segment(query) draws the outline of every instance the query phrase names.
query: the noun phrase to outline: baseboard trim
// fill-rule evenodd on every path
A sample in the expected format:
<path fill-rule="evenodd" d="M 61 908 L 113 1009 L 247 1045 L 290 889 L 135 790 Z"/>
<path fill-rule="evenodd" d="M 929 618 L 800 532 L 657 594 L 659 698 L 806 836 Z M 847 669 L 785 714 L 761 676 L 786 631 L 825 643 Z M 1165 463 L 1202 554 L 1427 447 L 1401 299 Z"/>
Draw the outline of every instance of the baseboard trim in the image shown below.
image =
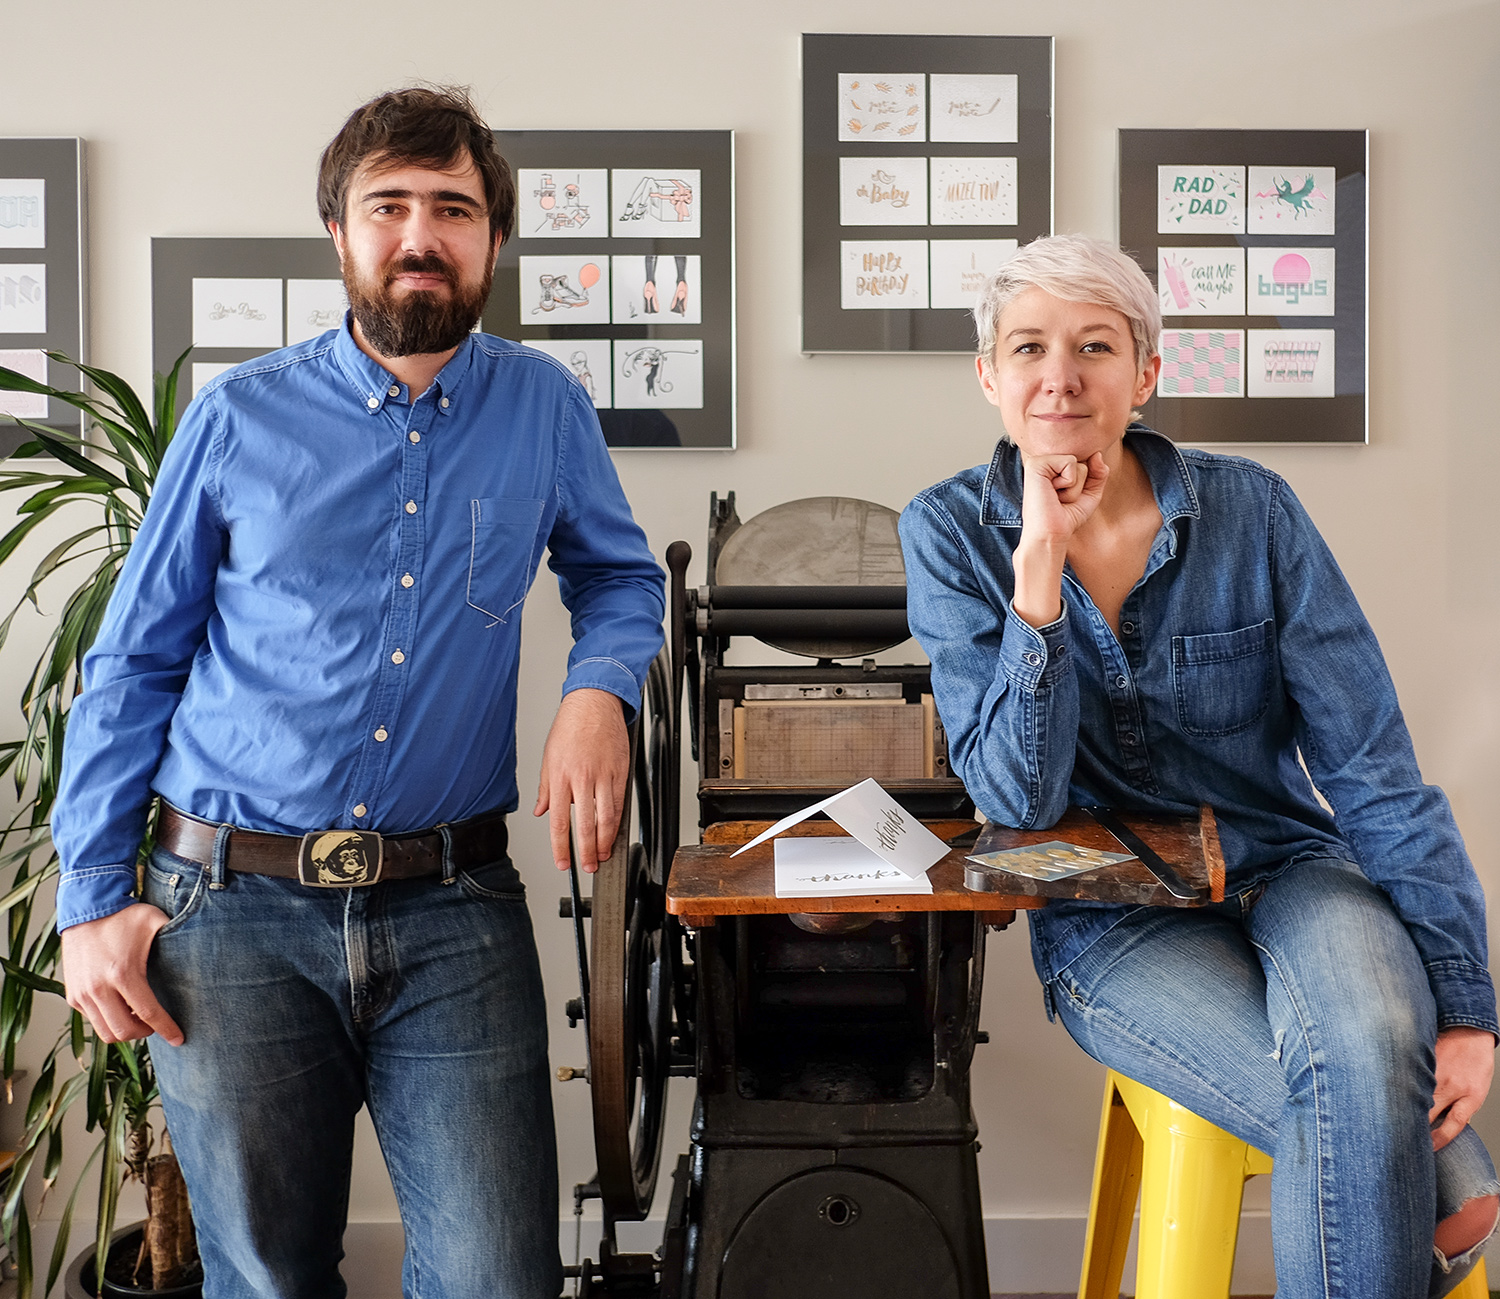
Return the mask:
<path fill-rule="evenodd" d="M 1081 1216 L 999 1215 L 986 1217 L 984 1225 L 991 1291 L 999 1293 L 1076 1292 L 1086 1221 Z M 401 1265 L 404 1237 L 399 1220 L 349 1222 L 346 1232 L 343 1272 L 351 1294 L 363 1299 L 401 1299 Z M 1275 1289 L 1268 1216 L 1263 1212 L 1248 1212 L 1243 1216 L 1233 1291 L 1237 1294 L 1268 1294 Z M 663 1223 L 659 1218 L 619 1225 L 619 1247 L 628 1252 L 651 1252 L 659 1245 Z M 34 1224 L 34 1255 L 42 1261 L 49 1257 L 58 1227 L 54 1219 Z M 580 1251 L 584 1257 L 598 1257 L 599 1221 L 597 1213 L 583 1217 Z M 559 1248 L 565 1263 L 573 1260 L 576 1223 L 571 1215 L 559 1219 Z M 78 1222 L 74 1230 L 75 1253 L 86 1249 L 92 1224 Z M 1125 1293 L 1131 1293 L 1134 1263 L 1133 1251 L 1127 1262 Z"/>
<path fill-rule="evenodd" d="M 984 1219 L 985 1240 L 991 1291 L 995 1293 L 1076 1293 L 1086 1230 L 1085 1216 L 995 1215 Z M 1233 1294 L 1262 1295 L 1275 1291 L 1269 1218 L 1265 1211 L 1248 1211 L 1243 1214 L 1232 1290 Z M 650 1252 L 660 1243 L 663 1221 L 650 1218 L 642 1223 L 621 1224 L 617 1231 L 621 1250 Z M 598 1220 L 585 1217 L 582 1232 L 583 1256 L 598 1256 Z M 571 1217 L 563 1221 L 559 1242 L 566 1262 L 574 1258 L 575 1224 Z M 1135 1256 L 1133 1240 L 1126 1264 L 1124 1293 L 1133 1294 Z"/>

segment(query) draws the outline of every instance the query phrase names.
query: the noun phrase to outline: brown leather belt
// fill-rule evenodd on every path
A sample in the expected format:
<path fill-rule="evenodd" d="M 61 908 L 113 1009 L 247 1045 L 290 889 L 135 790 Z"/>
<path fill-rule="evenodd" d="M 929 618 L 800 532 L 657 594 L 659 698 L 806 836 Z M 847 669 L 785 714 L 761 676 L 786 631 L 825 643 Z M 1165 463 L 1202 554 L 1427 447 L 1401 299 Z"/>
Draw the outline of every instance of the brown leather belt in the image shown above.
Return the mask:
<path fill-rule="evenodd" d="M 482 866 L 504 856 L 509 842 L 504 813 L 491 813 L 427 830 L 385 837 L 373 831 L 341 830 L 315 831 L 303 836 L 289 836 L 232 827 L 227 836 L 224 864 L 227 870 L 296 879 L 313 887 L 348 887 L 375 883 L 380 880 L 417 878 L 444 874 L 444 842 L 448 844 L 448 861 L 454 871 Z M 158 819 L 156 843 L 173 855 L 203 865 L 211 864 L 220 825 L 184 813 L 163 801 Z"/>

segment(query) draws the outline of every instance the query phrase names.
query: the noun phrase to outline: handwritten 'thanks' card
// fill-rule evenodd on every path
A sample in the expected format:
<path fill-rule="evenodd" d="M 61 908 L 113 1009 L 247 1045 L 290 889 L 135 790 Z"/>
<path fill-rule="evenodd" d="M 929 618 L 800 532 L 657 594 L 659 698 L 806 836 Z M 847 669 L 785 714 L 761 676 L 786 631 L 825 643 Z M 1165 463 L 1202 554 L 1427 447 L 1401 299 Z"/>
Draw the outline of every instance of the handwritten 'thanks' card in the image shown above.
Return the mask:
<path fill-rule="evenodd" d="M 888 894 L 931 894 L 933 885 L 925 875 L 913 879 L 886 863 L 883 858 L 852 838 L 846 837 L 779 838 L 774 844 L 775 896 L 785 898 Z"/>
<path fill-rule="evenodd" d="M 349 305 L 344 285 L 340 279 L 294 279 L 288 279 L 286 288 L 287 340 L 288 346 L 318 336 L 328 330 L 340 328 Z"/>

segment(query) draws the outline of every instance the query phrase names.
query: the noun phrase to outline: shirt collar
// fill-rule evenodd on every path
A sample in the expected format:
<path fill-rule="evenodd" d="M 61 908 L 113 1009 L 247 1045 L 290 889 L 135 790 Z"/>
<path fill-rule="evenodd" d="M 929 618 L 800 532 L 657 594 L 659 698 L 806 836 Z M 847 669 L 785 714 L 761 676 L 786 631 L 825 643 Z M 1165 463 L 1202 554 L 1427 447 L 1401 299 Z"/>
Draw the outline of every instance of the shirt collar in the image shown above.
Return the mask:
<path fill-rule="evenodd" d="M 1138 421 L 1128 427 L 1125 438 L 1147 473 L 1164 525 L 1182 517 L 1201 517 L 1200 503 L 1185 460 L 1177 447 L 1169 439 Z M 1021 458 L 1014 444 L 1005 439 L 999 442 L 984 481 L 981 505 L 981 523 L 994 526 L 1021 527 L 1023 522 L 1021 508 L 1023 486 Z"/>
<path fill-rule="evenodd" d="M 353 400 L 369 414 L 374 415 L 383 410 L 388 402 L 399 401 L 404 405 L 411 399 L 406 386 L 398 381 L 389 371 L 362 351 L 352 336 L 352 312 L 347 312 L 333 343 L 333 358 L 351 384 Z M 464 341 L 439 373 L 435 381 L 438 412 L 443 415 L 453 414 L 456 407 L 456 394 L 471 367 L 476 338 L 472 333 Z"/>

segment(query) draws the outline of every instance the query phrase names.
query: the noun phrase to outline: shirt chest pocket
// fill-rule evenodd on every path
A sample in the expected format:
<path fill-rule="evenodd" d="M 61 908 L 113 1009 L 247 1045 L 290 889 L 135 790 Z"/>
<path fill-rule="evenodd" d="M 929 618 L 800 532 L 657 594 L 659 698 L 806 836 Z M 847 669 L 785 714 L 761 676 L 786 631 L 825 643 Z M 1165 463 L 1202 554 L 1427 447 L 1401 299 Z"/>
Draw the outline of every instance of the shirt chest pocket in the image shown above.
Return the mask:
<path fill-rule="evenodd" d="M 1270 696 L 1272 660 L 1273 626 L 1271 620 L 1229 632 L 1172 637 L 1172 671 L 1179 721 L 1184 731 L 1195 736 L 1224 736 L 1251 726 L 1267 712 Z"/>
<path fill-rule="evenodd" d="M 540 544 L 539 527 L 544 504 L 541 500 L 499 497 L 470 499 L 469 506 L 470 537 L 466 603 L 485 617 L 487 625 L 502 624 L 523 601 L 534 570 L 533 557 Z"/>

